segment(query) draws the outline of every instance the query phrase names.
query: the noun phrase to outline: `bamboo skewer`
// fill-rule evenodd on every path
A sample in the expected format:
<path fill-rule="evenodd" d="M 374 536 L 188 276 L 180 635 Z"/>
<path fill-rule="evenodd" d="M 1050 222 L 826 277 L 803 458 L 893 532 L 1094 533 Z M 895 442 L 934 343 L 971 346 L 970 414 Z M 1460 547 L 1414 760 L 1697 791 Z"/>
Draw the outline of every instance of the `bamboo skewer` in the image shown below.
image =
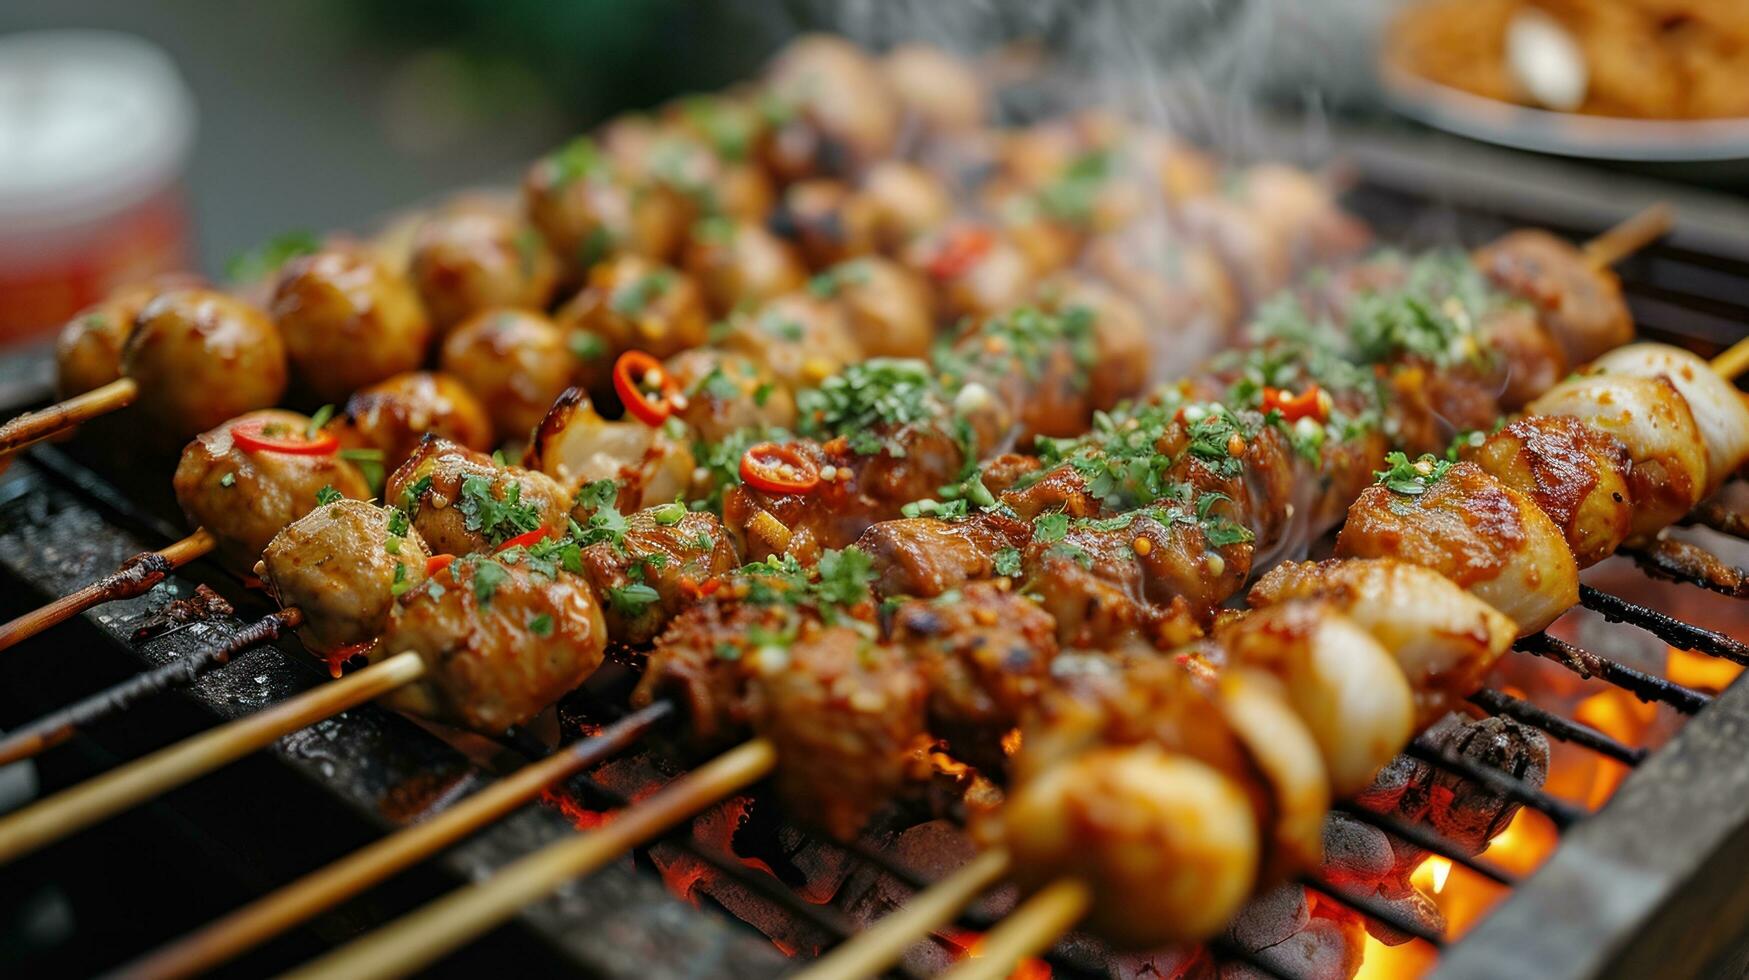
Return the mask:
<path fill-rule="evenodd" d="M 1006 875 L 1011 867 L 1011 856 L 1004 848 L 996 847 L 983 851 L 951 875 L 914 896 L 912 900 L 871 927 L 846 940 L 809 967 L 792 976 L 792 980 L 854 980 L 883 974 L 923 937 L 952 922 L 977 895 Z"/>
<path fill-rule="evenodd" d="M 229 763 L 285 735 L 413 681 L 424 673 L 424 663 L 417 654 L 407 651 L 345 677 L 183 741 L 60 792 L 13 814 L 0 818 L 0 863 L 13 860 Z"/>
<path fill-rule="evenodd" d="M 598 829 L 548 846 L 514 862 L 489 879 L 458 890 L 285 976 L 305 980 L 345 977 L 355 980 L 404 976 L 429 965 L 447 953 L 480 936 L 571 879 L 593 871 L 665 831 L 673 825 L 770 773 L 776 762 L 775 747 L 765 739 L 753 739 L 677 779 L 646 800 L 617 812 L 609 823 Z"/>
<path fill-rule="evenodd" d="M 138 384 L 131 379 L 122 378 L 92 390 L 69 398 L 36 412 L 25 413 L 0 426 L 0 455 L 9 455 L 70 428 L 131 404 L 138 395 Z"/>
<path fill-rule="evenodd" d="M 188 536 L 158 551 L 141 553 L 128 560 L 116 571 L 56 600 L 0 625 L 0 650 L 7 649 L 100 604 L 142 595 L 162 581 L 171 571 L 212 551 L 216 543 L 211 533 L 203 529 L 197 529 Z"/>
<path fill-rule="evenodd" d="M 498 781 L 430 819 L 390 835 L 237 910 L 119 970 L 114 976 L 134 980 L 164 980 L 202 974 L 260 943 L 474 833 L 531 800 L 545 788 L 624 750 L 673 712 L 671 702 L 659 702 L 615 722 L 598 735 L 577 742 Z"/>
<path fill-rule="evenodd" d="M 1612 266 L 1666 233 L 1672 225 L 1673 213 L 1669 205 L 1658 201 L 1587 241 L 1581 249 L 1583 255 L 1594 268 L 1603 269 Z"/>
<path fill-rule="evenodd" d="M 1714 372 L 1724 378 L 1734 380 L 1749 367 L 1749 337 L 1745 337 L 1712 359 L 1710 365 Z"/>
<path fill-rule="evenodd" d="M 1000 925 L 984 935 L 976 950 L 953 969 L 943 975 L 943 980 L 1005 980 L 1021 959 L 1047 950 L 1085 915 L 1092 903 L 1092 889 L 1086 882 L 1071 877 L 1057 881 L 1038 892 L 1007 916 Z"/>

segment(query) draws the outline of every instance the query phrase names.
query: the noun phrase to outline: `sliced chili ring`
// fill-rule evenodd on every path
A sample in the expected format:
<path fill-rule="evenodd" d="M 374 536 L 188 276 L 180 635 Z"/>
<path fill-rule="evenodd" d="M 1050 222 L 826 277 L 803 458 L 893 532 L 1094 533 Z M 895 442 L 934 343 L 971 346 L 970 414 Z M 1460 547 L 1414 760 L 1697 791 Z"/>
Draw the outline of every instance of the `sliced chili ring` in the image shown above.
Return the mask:
<path fill-rule="evenodd" d="M 339 449 L 339 440 L 332 432 L 321 430 L 312 435 L 300 429 L 278 422 L 261 419 L 248 419 L 231 426 L 229 431 L 234 445 L 247 452 L 273 452 L 292 455 L 331 455 Z"/>
<path fill-rule="evenodd" d="M 615 364 L 612 374 L 613 385 L 616 393 L 630 415 L 652 427 L 660 425 L 668 418 L 680 397 L 679 386 L 655 357 L 643 351 L 631 350 L 620 355 Z"/>
<path fill-rule="evenodd" d="M 791 446 L 773 442 L 764 442 L 748 448 L 741 458 L 739 470 L 742 480 L 750 486 L 765 492 L 787 494 L 804 494 L 811 491 L 821 483 L 821 477 L 816 464 Z"/>
<path fill-rule="evenodd" d="M 1321 389 L 1314 383 L 1297 395 L 1288 390 L 1266 387 L 1263 392 L 1262 407 L 1265 412 L 1272 410 L 1280 411 L 1286 421 L 1292 422 L 1309 417 L 1321 422 L 1328 421 Z"/>
<path fill-rule="evenodd" d="M 426 574 L 428 578 L 434 576 L 448 567 L 456 560 L 456 556 L 452 554 L 442 554 L 429 557 L 426 566 Z"/>
<path fill-rule="evenodd" d="M 549 536 L 549 530 L 543 527 L 519 534 L 505 541 L 497 547 L 496 554 L 516 548 L 524 548 L 532 546 Z"/>
<path fill-rule="evenodd" d="M 965 273 L 994 246 L 994 236 L 989 229 L 974 226 L 957 229 L 949 234 L 928 265 L 928 271 L 933 278 L 943 280 L 955 278 Z"/>

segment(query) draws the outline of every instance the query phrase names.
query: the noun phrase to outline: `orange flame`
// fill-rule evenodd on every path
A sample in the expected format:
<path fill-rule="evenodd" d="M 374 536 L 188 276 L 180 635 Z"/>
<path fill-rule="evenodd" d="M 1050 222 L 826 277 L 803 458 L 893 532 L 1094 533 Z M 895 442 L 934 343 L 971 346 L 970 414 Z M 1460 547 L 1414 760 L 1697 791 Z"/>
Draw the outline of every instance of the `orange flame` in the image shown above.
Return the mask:
<path fill-rule="evenodd" d="M 952 955 L 956 961 L 981 955 L 983 933 L 956 929 L 946 929 L 933 934 L 946 945 L 956 950 Z M 1026 958 L 1019 963 L 1009 976 L 1009 980 L 1050 980 L 1052 973 L 1050 966 L 1039 958 Z"/>
<path fill-rule="evenodd" d="M 1721 658 L 1670 647 L 1666 667 L 1666 677 L 1672 682 L 1711 693 L 1723 691 L 1743 670 L 1742 666 Z"/>

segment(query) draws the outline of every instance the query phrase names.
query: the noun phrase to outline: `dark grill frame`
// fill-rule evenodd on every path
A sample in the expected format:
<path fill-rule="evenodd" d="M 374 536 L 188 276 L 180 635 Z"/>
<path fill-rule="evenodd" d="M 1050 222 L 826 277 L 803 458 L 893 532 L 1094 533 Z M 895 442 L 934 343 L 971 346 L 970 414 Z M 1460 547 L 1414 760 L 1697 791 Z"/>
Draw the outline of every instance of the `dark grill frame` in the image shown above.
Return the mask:
<path fill-rule="evenodd" d="M 1438 975 L 1457 977 L 1690 975 L 1739 954 L 1749 928 L 1749 886 L 1736 871 L 1749 853 L 1749 767 L 1739 763 L 1749 742 L 1749 687 L 1738 684 L 1714 699 L 1650 677 L 1606 676 L 1622 666 L 1592 660 L 1590 670 L 1695 716 L 1667 746 L 1651 754 L 1494 690 L 1477 695 L 1477 704 L 1632 766 L 1640 762 L 1604 811 L 1589 817 L 1527 786 L 1506 787 L 1568 829 L 1556 854 L 1465 938 L 1448 944 Z M 1569 182 L 1531 186 L 1527 173 L 1546 166 L 1483 151 L 1471 170 L 1382 142 L 1356 138 L 1342 144 L 1362 175 L 1349 200 L 1390 242 L 1479 241 L 1515 224 L 1533 224 L 1576 237 L 1592 233 L 1656 197 L 1679 198 L 1678 230 L 1670 239 L 1628 260 L 1621 269 L 1644 338 L 1677 342 L 1708 355 L 1740 337 L 1749 318 L 1749 232 L 1729 235 L 1712 200 L 1681 206 L 1686 195 L 1634 186 L 1618 194 L 1579 194 Z M 513 952 L 593 976 L 770 976 L 790 962 L 752 929 L 673 899 L 656 876 L 623 861 L 567 887 L 450 964 L 462 968 Z M 6 616 L 89 581 L 131 555 L 181 536 L 166 514 L 162 467 L 120 488 L 64 451 L 36 451 L 0 483 L 0 568 L 15 585 L 0 602 Z M 441 738 L 390 712 L 368 705 L 287 738 L 252 766 L 264 786 L 293 782 L 351 819 L 336 838 L 361 840 L 397 825 L 384 811 L 411 784 L 434 787 L 425 804 L 433 807 L 494 777 L 494 765 L 477 764 Z M 92 690 L 90 677 L 55 676 L 65 658 L 93 658 L 118 675 L 171 662 L 242 627 L 241 619 L 198 624 L 133 648 L 127 635 L 164 596 L 156 593 L 102 609 L 0 658 L 5 721 L 12 723 Z M 324 681 L 293 639 L 242 655 L 183 695 L 182 724 L 227 720 Z M 473 879 L 575 829 L 546 807 L 527 807 L 412 874 L 417 899 Z M 809 906 L 772 879 L 745 873 L 734 858 L 695 846 L 692 851 L 832 937 L 849 928 L 835 909 Z M 141 726 L 114 722 L 75 742 L 81 763 L 46 769 L 53 783 L 71 782 L 112 754 L 131 757 Z M 1514 878 L 1488 862 L 1442 846 L 1432 832 L 1344 805 L 1346 811 L 1505 884 Z M 268 608 L 210 563 L 198 562 L 166 580 L 179 597 L 206 581 L 254 618 Z M 395 904 L 354 903 L 318 924 L 309 949 L 393 916 Z M 213 800 L 182 792 L 160 806 L 203 828 L 222 817 Z M 257 869 L 260 892 L 324 861 L 293 847 L 293 856 Z M 1310 876 L 1303 882 L 1414 934 L 1414 926 Z M 915 888 L 927 883 L 867 847 L 852 852 Z M 1528 650 L 1566 662 L 1585 658 L 1551 637 L 1528 641 Z M 581 776 L 570 789 L 604 807 L 615 804 L 614 792 Z M 1052 958 L 1059 975 L 1083 975 L 1092 966 L 1069 952 Z M 1744 659 L 1743 645 L 1681 635 L 1735 661 Z M 1464 765 L 1418 743 L 1409 754 L 1461 772 Z M 245 849 L 260 827 L 231 827 L 226 846 Z M 1275 974 L 1237 949 L 1216 950 Z M 152 746 L 168 740 L 170 736 L 146 724 Z M 1609 596 L 1588 595 L 1587 605 L 1609 606 Z"/>

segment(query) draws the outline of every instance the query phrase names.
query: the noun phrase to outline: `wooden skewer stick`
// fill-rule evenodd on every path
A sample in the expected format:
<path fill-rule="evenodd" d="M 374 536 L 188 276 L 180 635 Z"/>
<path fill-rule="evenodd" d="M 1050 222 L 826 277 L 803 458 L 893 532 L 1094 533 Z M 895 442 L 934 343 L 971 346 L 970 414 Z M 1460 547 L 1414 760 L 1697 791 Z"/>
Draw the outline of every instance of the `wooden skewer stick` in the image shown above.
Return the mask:
<path fill-rule="evenodd" d="M 129 678 L 15 730 L 0 738 L 0 766 L 33 757 L 68 740 L 80 731 L 151 696 L 189 684 L 211 670 L 228 663 L 239 652 L 275 639 L 302 624 L 301 610 L 289 606 L 235 632 L 223 642 L 183 656 L 164 665 Z"/>
<path fill-rule="evenodd" d="M 1669 205 L 1659 201 L 1647 207 L 1590 240 L 1581 247 L 1582 254 L 1594 268 L 1601 269 L 1610 267 L 1667 232 L 1673 223 L 1673 212 Z"/>
<path fill-rule="evenodd" d="M 1011 855 L 998 846 L 982 852 L 952 874 L 914 896 L 909 902 L 871 927 L 847 939 L 809 967 L 793 975 L 791 980 L 857 980 L 883 974 L 923 937 L 948 924 L 985 889 L 1003 877 L 1011 867 Z"/>
<path fill-rule="evenodd" d="M 776 748 L 766 739 L 755 739 L 735 748 L 673 782 L 639 804 L 618 811 L 610 822 L 597 830 L 547 846 L 507 866 L 489 879 L 460 889 L 289 974 L 288 979 L 313 980 L 344 976 L 352 980 L 397 977 L 412 973 L 483 934 L 568 881 L 605 865 L 693 814 L 765 776 L 775 767 Z"/>
<path fill-rule="evenodd" d="M 617 753 L 636 742 L 674 711 L 672 702 L 659 702 L 614 722 L 595 737 L 583 739 L 496 782 L 436 816 L 392 834 L 235 911 L 119 970 L 114 977 L 132 980 L 165 980 L 203 974 L 229 959 L 455 843 L 528 802 L 542 790 Z"/>
<path fill-rule="evenodd" d="M 57 403 L 36 412 L 25 413 L 0 426 L 0 454 L 11 454 L 60 432 L 131 404 L 138 395 L 138 386 L 132 379 L 123 378 Z"/>
<path fill-rule="evenodd" d="M 171 571 L 212 551 L 216 543 L 211 533 L 203 529 L 198 529 L 190 535 L 156 552 L 145 552 L 128 559 L 117 571 L 54 601 L 0 625 L 0 650 L 4 650 L 100 604 L 142 595 L 163 580 Z"/>
<path fill-rule="evenodd" d="M 195 736 L 86 781 L 0 819 L 0 863 L 13 860 L 227 764 L 283 736 L 411 682 L 425 673 L 424 661 L 414 652 L 406 652 L 237 720 Z"/>
<path fill-rule="evenodd" d="M 1710 365 L 1715 373 L 1727 379 L 1735 379 L 1749 368 L 1749 337 L 1745 337 L 1712 359 Z"/>
<path fill-rule="evenodd" d="M 1006 917 L 1003 922 L 984 936 L 974 952 L 943 976 L 943 980 L 1005 980 L 1022 958 L 1045 951 L 1086 914 L 1092 903 L 1092 889 L 1085 881 L 1065 877 L 1038 892 Z"/>

